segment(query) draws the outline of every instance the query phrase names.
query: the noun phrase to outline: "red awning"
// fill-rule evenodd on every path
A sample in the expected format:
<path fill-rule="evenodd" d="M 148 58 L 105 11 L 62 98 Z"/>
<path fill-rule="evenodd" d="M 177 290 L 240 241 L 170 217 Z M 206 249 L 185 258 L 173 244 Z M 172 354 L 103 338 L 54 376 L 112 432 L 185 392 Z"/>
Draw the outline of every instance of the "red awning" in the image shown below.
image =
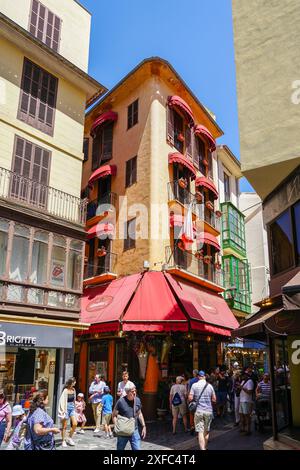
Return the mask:
<path fill-rule="evenodd" d="M 186 116 L 191 123 L 194 123 L 194 118 L 193 113 L 189 105 L 180 97 L 176 95 L 169 97 L 168 102 L 168 106 L 173 107 L 178 107 Z"/>
<path fill-rule="evenodd" d="M 110 175 L 113 176 L 115 176 L 117 172 L 117 168 L 116 165 L 103 165 L 93 172 L 89 179 L 88 183 L 90 184 L 94 183 L 98 179 L 106 177 Z"/>
<path fill-rule="evenodd" d="M 117 120 L 118 116 L 118 114 L 112 111 L 108 111 L 106 112 L 101 114 L 94 122 L 91 127 L 90 133 L 92 137 L 93 136 L 94 136 L 96 129 L 100 126 L 106 122 L 113 121 L 113 122 Z"/>
<path fill-rule="evenodd" d="M 212 180 L 209 179 L 205 177 L 198 177 L 197 179 L 196 177 L 195 186 L 197 187 L 201 186 L 206 188 L 212 192 L 214 196 L 214 199 L 218 199 L 218 192 Z"/>
<path fill-rule="evenodd" d="M 205 138 L 205 139 L 208 143 L 209 147 L 209 149 L 212 153 L 215 149 L 216 151 L 216 142 L 209 130 L 204 126 L 202 125 L 196 125 L 194 129 L 194 133 L 195 135 L 199 135 Z"/>
<path fill-rule="evenodd" d="M 179 306 L 171 291 L 163 273 L 161 272 L 150 272 L 144 274 L 134 297 L 122 320 L 124 331 L 148 331 L 155 332 L 178 331 L 188 331 L 188 322 L 187 318 Z"/>
<path fill-rule="evenodd" d="M 91 287 L 84 290 L 83 296 L 81 302 L 81 321 L 92 324 L 88 332 L 93 332 L 118 331 L 120 324 L 120 318 L 128 304 L 141 278 L 141 274 L 139 273 L 115 280 L 108 284 L 92 288 Z"/>
<path fill-rule="evenodd" d="M 231 336 L 231 331 L 240 325 L 229 308 L 225 300 L 220 295 L 209 293 L 200 289 L 188 282 L 180 281 L 168 273 L 164 273 L 175 295 L 191 320 L 191 329 L 197 330 L 203 332 L 216 334 L 224 336 Z"/>
<path fill-rule="evenodd" d="M 190 161 L 188 161 L 186 157 L 184 157 L 181 153 L 177 152 L 173 152 L 175 153 L 169 153 L 169 164 L 176 163 L 182 164 L 183 165 L 188 169 L 191 174 L 191 176 L 192 180 L 196 178 L 196 171 L 193 165 Z"/>
<path fill-rule="evenodd" d="M 196 239 L 198 243 L 208 244 L 214 247 L 217 251 L 221 251 L 221 248 L 217 239 L 215 236 L 207 232 L 200 232 L 196 234 Z"/>
<path fill-rule="evenodd" d="M 93 238 L 97 236 L 102 236 L 105 234 L 108 236 L 114 235 L 114 225 L 110 223 L 99 223 L 97 224 L 92 226 L 87 232 L 88 237 L 89 239 Z"/>

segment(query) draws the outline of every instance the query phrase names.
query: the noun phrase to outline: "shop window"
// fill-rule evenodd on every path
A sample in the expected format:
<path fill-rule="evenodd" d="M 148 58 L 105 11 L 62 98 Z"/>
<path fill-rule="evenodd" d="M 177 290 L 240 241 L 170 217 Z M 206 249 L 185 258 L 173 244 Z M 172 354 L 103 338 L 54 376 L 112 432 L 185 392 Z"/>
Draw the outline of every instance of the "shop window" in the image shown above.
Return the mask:
<path fill-rule="evenodd" d="M 64 287 L 65 283 L 66 267 L 66 241 L 64 237 L 54 236 L 52 252 L 51 263 L 50 280 L 50 284 L 60 287 Z"/>
<path fill-rule="evenodd" d="M 68 263 L 67 284 L 67 289 L 80 290 L 81 286 L 82 259 L 82 255 L 83 243 L 80 241 L 72 240 L 70 244 L 69 259 Z"/>
<path fill-rule="evenodd" d="M 8 237 L 9 223 L 4 219 L 0 219 L 0 254 L 1 252 L 0 261 L 0 276 L 5 274 L 6 270 L 6 258 L 8 241 Z"/>
<path fill-rule="evenodd" d="M 49 236 L 47 232 L 39 231 L 35 231 L 34 236 L 31 265 L 30 282 L 37 284 L 42 284 L 46 283 L 47 279 L 47 272 L 48 250 L 48 240 Z"/>
<path fill-rule="evenodd" d="M 270 226 L 271 255 L 272 262 L 273 274 L 276 274 L 284 271 L 290 268 L 294 265 L 294 250 L 293 243 L 292 226 L 290 214 L 289 209 L 279 216 Z"/>

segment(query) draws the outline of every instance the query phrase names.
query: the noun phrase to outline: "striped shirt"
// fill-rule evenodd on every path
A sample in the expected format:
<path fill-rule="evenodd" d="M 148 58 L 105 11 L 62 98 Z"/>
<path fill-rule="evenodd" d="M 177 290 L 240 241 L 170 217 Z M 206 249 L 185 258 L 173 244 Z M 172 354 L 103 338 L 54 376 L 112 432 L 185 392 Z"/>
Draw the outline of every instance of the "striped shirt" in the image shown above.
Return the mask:
<path fill-rule="evenodd" d="M 258 385 L 260 390 L 261 395 L 263 398 L 270 399 L 271 393 L 271 384 L 269 380 L 266 384 L 264 381 L 260 381 Z"/>

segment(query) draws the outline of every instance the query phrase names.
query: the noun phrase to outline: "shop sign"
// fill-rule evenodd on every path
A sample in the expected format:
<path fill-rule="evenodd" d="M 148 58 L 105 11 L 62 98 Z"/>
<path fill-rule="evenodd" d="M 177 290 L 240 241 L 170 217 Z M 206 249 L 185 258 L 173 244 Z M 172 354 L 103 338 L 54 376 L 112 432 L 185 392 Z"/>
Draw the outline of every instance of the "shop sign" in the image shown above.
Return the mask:
<path fill-rule="evenodd" d="M 41 326 L 26 324 L 9 323 L 1 322 L 0 325 L 0 347 L 28 347 L 72 348 L 73 344 L 73 330 L 69 328 L 65 328 L 45 326 Z"/>
<path fill-rule="evenodd" d="M 300 340 L 294 340 L 291 345 L 291 350 L 292 348 L 293 352 L 291 356 L 291 362 L 295 365 L 300 365 Z"/>

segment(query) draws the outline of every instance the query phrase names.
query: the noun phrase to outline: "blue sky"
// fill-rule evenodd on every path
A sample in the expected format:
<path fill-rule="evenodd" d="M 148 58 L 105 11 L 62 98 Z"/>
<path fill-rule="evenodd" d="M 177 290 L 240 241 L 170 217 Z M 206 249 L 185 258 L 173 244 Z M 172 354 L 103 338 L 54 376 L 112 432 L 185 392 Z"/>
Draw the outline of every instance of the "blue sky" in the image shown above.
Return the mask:
<path fill-rule="evenodd" d="M 186 2 L 179 0 L 111 0 L 107 2 L 100 0 L 81 0 L 81 3 L 92 13 L 92 22 L 90 52 L 89 73 L 108 88 L 112 87 L 144 58 L 152 56 L 159 56 L 169 61 L 200 100 L 206 106 L 216 115 L 217 121 L 223 130 L 225 135 L 217 142 L 227 144 L 236 156 L 240 159 L 237 108 L 231 6 L 231 0 L 190 0 Z M 241 182 L 241 190 L 246 191 L 253 190 L 244 178 Z"/>

